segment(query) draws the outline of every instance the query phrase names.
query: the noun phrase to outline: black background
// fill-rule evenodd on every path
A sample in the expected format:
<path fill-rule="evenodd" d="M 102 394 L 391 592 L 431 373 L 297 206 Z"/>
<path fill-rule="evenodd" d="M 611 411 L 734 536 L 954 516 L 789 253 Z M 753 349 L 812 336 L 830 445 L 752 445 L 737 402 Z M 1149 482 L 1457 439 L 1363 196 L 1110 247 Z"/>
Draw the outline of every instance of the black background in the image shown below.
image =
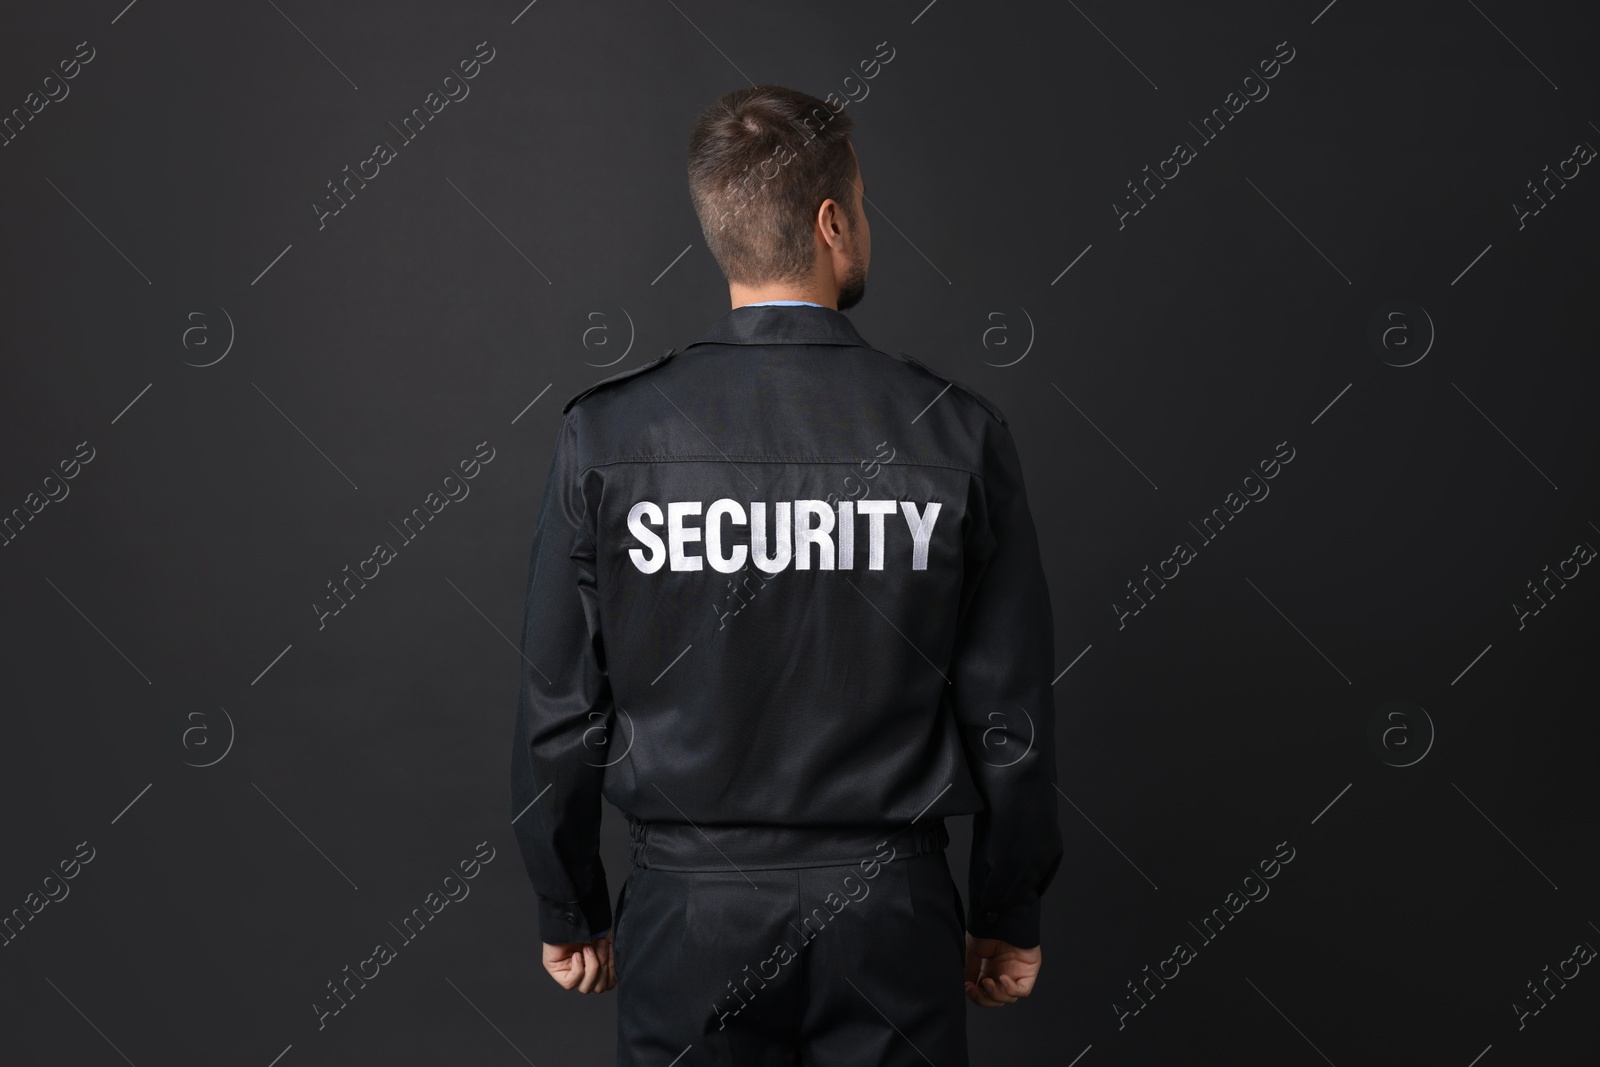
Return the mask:
<path fill-rule="evenodd" d="M 9 5 L 0 32 L 0 108 L 7 114 L 85 39 L 96 56 L 0 153 L 5 329 L 0 506 L 9 515 L 85 440 L 95 457 L 0 553 L 6 624 L 0 911 L 9 915 L 84 840 L 96 857 L 0 951 L 0 1042 L 7 1063 L 610 1063 L 616 1001 L 561 992 L 538 965 L 534 902 L 508 829 L 506 778 L 528 543 L 564 399 L 591 382 L 696 338 L 728 305 L 685 193 L 684 146 L 695 114 L 749 80 L 851 94 L 875 244 L 867 299 L 851 315 L 865 337 L 975 386 L 1005 410 L 1019 442 L 1055 605 L 1064 865 L 1046 900 L 1043 974 L 1032 999 L 997 1012 L 969 1008 L 974 1063 L 1592 1063 L 1600 983 L 1587 967 L 1520 1029 L 1513 1003 L 1584 941 L 1596 945 L 1594 643 L 1600 582 L 1585 569 L 1518 629 L 1526 583 L 1600 537 L 1595 485 L 1594 249 L 1600 178 L 1587 166 L 1518 229 L 1526 182 L 1600 139 L 1592 8 L 1543 2 L 976 5 L 955 0 L 762 6 L 694 0 L 220 4 L 115 1 Z M 320 1032 L 310 1005 L 483 840 L 497 852 L 471 889 Z M 312 604 L 484 440 L 496 458 L 381 576 L 320 630 Z M 318 229 L 315 201 L 484 40 L 495 58 L 348 206 Z M 1191 929 L 1283 841 L 1296 857 L 1211 945 Z M 1190 531 L 1285 440 L 1296 457 L 1210 545 Z M 1295 55 L 1211 144 L 1190 131 L 1282 43 Z M 1120 229 L 1114 204 L 1182 138 L 1199 156 Z M 1120 629 L 1115 605 L 1183 539 L 1199 556 Z M 1184 939 L 1199 953 L 1137 1016 L 1127 985 Z M 1413 707 L 1387 750 L 1368 741 L 1374 711 L 1396 699 Z M 626 870 L 625 826 L 609 809 L 604 855 L 616 885 Z M 885 40 L 895 55 L 870 82 L 847 81 Z M 1387 349 L 1368 340 L 1374 318 L 1403 325 Z M 964 872 L 964 820 L 949 858 Z"/>

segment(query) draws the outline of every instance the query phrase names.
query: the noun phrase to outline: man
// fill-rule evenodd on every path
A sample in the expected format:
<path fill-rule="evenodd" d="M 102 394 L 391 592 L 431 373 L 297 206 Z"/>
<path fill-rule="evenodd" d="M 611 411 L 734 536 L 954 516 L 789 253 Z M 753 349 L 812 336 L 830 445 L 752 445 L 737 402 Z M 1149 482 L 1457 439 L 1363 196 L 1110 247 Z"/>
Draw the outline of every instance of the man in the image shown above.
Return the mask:
<path fill-rule="evenodd" d="M 1050 604 L 1016 450 L 1002 414 L 983 397 L 911 360 L 874 351 L 841 312 L 863 298 L 871 245 L 849 115 L 799 91 L 760 85 L 730 93 L 700 117 L 689 145 L 689 186 L 708 246 L 728 279 L 732 308 L 701 340 L 587 389 L 567 402 L 533 543 L 522 646 L 524 658 L 511 781 L 515 833 L 537 895 L 545 967 L 563 987 L 590 994 L 620 985 L 618 1064 L 966 1064 L 963 994 L 982 1007 L 1014 1003 L 1031 992 L 1040 969 L 1039 904 L 1062 859 L 1054 785 L 1053 632 Z M 602 795 L 629 817 L 633 866 L 613 914 L 598 847 Z M 945 816 L 976 813 L 965 914 L 945 859 Z"/>

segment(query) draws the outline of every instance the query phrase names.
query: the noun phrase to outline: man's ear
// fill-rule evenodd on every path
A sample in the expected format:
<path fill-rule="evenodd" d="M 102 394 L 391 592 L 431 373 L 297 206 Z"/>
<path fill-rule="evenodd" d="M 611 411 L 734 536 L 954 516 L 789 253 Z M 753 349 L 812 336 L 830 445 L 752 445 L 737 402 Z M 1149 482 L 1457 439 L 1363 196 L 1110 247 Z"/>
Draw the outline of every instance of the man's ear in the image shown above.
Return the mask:
<path fill-rule="evenodd" d="M 848 224 L 847 220 L 842 221 L 842 213 L 837 202 L 829 198 L 819 205 L 817 220 L 818 227 L 825 236 L 836 232 L 843 234 Z"/>

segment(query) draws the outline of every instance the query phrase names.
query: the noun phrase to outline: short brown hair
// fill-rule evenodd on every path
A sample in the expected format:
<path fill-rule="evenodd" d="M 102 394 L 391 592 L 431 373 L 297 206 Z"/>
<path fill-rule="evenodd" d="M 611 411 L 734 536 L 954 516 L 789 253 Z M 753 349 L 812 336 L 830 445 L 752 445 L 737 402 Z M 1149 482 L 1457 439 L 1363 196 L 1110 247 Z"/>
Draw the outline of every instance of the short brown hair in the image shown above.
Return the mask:
<path fill-rule="evenodd" d="M 775 85 L 760 85 L 729 92 L 698 118 L 688 146 L 688 174 L 691 197 L 708 246 L 728 280 L 749 284 L 793 280 L 810 273 L 814 254 L 812 236 L 815 211 L 829 197 L 856 213 L 861 209 L 854 180 L 858 166 L 848 138 L 854 122 L 842 106 L 837 110 L 809 94 Z"/>

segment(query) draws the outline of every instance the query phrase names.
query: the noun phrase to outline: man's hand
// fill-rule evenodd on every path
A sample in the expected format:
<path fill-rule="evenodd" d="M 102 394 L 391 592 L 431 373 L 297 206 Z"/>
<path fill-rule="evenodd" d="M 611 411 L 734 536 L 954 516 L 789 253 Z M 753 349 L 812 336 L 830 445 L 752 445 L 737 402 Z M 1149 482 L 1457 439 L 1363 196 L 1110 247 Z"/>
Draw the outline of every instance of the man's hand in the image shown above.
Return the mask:
<path fill-rule="evenodd" d="M 608 932 L 593 941 L 569 944 L 543 944 L 543 964 L 548 972 L 563 989 L 576 989 L 581 993 L 603 993 L 615 987 L 617 978 L 612 949 L 612 932 Z"/>
<path fill-rule="evenodd" d="M 965 991 L 968 998 L 981 1007 L 998 1007 L 1013 1003 L 1031 993 L 1042 963 L 1041 946 L 1021 949 L 999 940 L 975 938 L 968 932 L 966 939 Z"/>

